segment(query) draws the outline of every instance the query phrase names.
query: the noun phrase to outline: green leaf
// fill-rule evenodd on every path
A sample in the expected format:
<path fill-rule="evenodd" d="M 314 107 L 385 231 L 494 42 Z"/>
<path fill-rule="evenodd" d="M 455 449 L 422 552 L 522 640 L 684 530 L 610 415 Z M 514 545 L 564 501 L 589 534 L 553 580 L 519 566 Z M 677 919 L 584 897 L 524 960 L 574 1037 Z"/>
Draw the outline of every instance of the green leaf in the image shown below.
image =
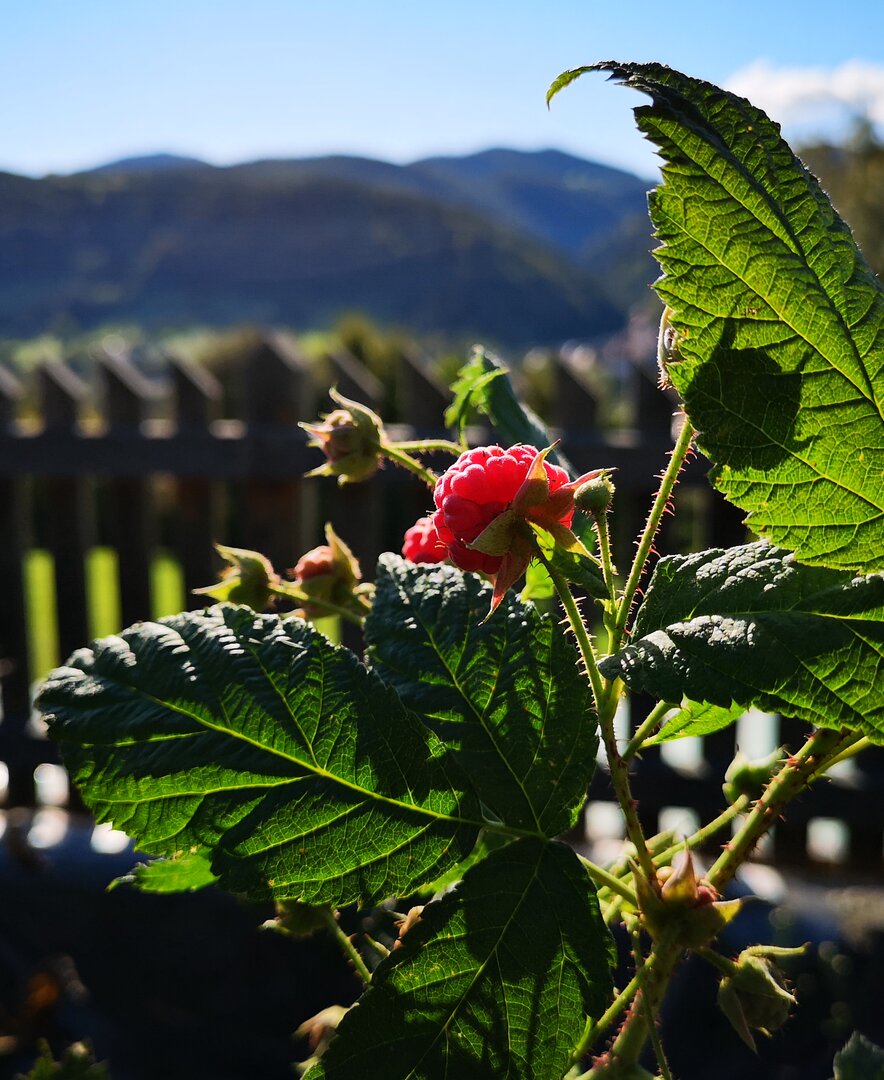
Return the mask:
<path fill-rule="evenodd" d="M 39 1044 L 39 1056 L 32 1070 L 22 1077 L 20 1073 L 20 1080 L 109 1080 L 109 1075 L 104 1065 L 96 1062 L 92 1051 L 88 1044 L 78 1043 L 68 1048 L 61 1059 L 57 1063 L 47 1042 L 41 1040 Z"/>
<path fill-rule="evenodd" d="M 612 942 L 600 916 L 594 889 L 573 851 L 561 844 L 522 839 L 498 851 L 468 871 L 458 889 L 424 908 L 420 921 L 404 936 L 402 944 L 375 972 L 371 986 L 357 1005 L 344 1017 L 318 1069 L 309 1073 L 310 1080 L 352 1080 L 389 1080 L 393 1077 L 415 1080 L 484 1080 L 504 1076 L 512 1080 L 559 1080 L 568 1069 L 570 1053 L 582 1031 L 586 1015 L 599 1016 L 611 999 Z"/>
<path fill-rule="evenodd" d="M 490 419 L 500 438 L 508 445 L 524 443 L 542 450 L 553 442 L 552 436 L 539 417 L 518 398 L 509 377 L 509 369 L 497 358 L 477 347 L 469 361 L 460 370 L 452 388 L 455 396 L 445 415 L 445 425 L 451 427 L 457 426 L 462 431 L 472 410 L 476 410 Z M 547 460 L 562 467 L 574 478 L 578 474 L 559 449 L 548 454 Z"/>
<path fill-rule="evenodd" d="M 884 575 L 851 578 L 849 573 L 800 565 L 790 553 L 760 542 L 724 551 L 718 549 L 660 560 L 636 620 L 631 645 L 598 665 L 607 678 L 619 676 L 634 690 L 646 691 L 665 701 L 686 697 L 726 707 L 734 703 L 795 716 L 817 726 L 855 730 L 884 743 L 884 696 L 879 692 L 884 660 Z"/>
<path fill-rule="evenodd" d="M 365 625 L 371 667 L 395 689 L 406 706 L 421 714 L 436 734 L 454 751 L 460 766 L 472 781 L 492 819 L 547 837 L 569 828 L 578 813 L 595 766 L 596 724 L 587 685 L 579 670 L 577 650 L 554 621 L 508 592 L 495 614 L 485 623 L 491 589 L 476 576 L 445 565 L 418 566 L 388 553 L 379 561 L 373 610 Z"/>
<path fill-rule="evenodd" d="M 854 1032 L 846 1044 L 834 1058 L 834 1080 L 884 1080 L 884 1050 L 857 1032 Z"/>
<path fill-rule="evenodd" d="M 99 821 L 112 821 L 149 854 L 171 855 L 197 846 L 213 850 L 212 868 L 225 888 L 257 897 L 269 896 L 340 905 L 356 900 L 375 901 L 437 877 L 471 850 L 482 818 L 472 797 L 464 794 L 441 743 L 404 709 L 396 695 L 352 656 L 298 619 L 258 615 L 246 608 L 222 606 L 135 626 L 74 655 L 68 666 L 51 674 L 38 699 L 73 778 Z"/>
<path fill-rule="evenodd" d="M 682 395 L 703 452 L 716 464 L 710 478 L 729 500 L 749 512 L 748 523 L 755 532 L 797 552 L 804 563 L 868 572 L 884 568 L 884 293 L 828 199 L 780 136 L 779 127 L 749 102 L 663 66 L 607 62 L 593 66 L 652 97 L 652 104 L 635 109 L 639 128 L 656 144 L 664 161 L 662 186 L 650 195 L 650 215 L 662 245 L 655 253 L 665 273 L 655 287 L 670 309 L 663 343 L 669 377 Z"/>
<path fill-rule="evenodd" d="M 160 894 L 198 891 L 213 884 L 218 880 L 211 868 L 211 859 L 208 853 L 197 850 L 166 859 L 155 859 L 145 864 L 137 864 L 130 873 L 112 881 L 109 887 L 111 889 L 123 884 L 129 885 L 143 892 Z"/>
<path fill-rule="evenodd" d="M 647 747 L 682 738 L 709 735 L 726 728 L 737 721 L 746 709 L 738 705 L 724 707 L 706 702 L 696 702 L 685 698 L 665 719 L 663 725 L 654 737 L 647 740 L 643 745 Z"/>

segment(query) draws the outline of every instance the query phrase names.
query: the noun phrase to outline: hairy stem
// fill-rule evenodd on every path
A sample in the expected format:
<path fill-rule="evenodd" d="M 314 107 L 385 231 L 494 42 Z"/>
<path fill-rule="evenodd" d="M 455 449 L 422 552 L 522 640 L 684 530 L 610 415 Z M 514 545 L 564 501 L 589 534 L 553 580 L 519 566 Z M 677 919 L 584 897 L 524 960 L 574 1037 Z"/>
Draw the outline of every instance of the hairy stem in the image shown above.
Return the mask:
<path fill-rule="evenodd" d="M 363 981 L 367 986 L 371 981 L 371 973 L 354 944 L 341 928 L 335 913 L 331 908 L 323 908 L 323 918 L 327 927 L 338 944 L 347 959 L 351 961 Z"/>
<path fill-rule="evenodd" d="M 543 553 L 539 551 L 539 557 L 547 570 L 557 594 L 563 606 L 571 629 L 575 636 L 586 673 L 592 688 L 595 706 L 601 723 L 601 711 L 606 696 L 603 681 L 597 666 L 596 656 L 589 634 L 574 597 L 566 580 L 552 565 Z"/>
<path fill-rule="evenodd" d="M 639 976 L 640 986 L 633 1009 L 620 1030 L 610 1050 L 610 1056 L 627 1066 L 638 1063 L 651 1032 L 652 1022 L 648 1021 L 657 1011 L 672 973 L 682 954 L 681 946 L 668 942 L 662 942 L 655 945 Z M 588 1077 L 594 1075 L 592 1069 Z"/>
<path fill-rule="evenodd" d="M 590 877 L 597 885 L 602 886 L 634 905 L 638 904 L 634 893 L 623 880 L 578 853 L 578 857 Z"/>
<path fill-rule="evenodd" d="M 717 952 L 713 949 L 708 947 L 702 947 L 694 950 L 694 952 L 726 977 L 732 977 L 737 971 L 737 966 L 734 961 Z"/>
<path fill-rule="evenodd" d="M 686 417 L 670 456 L 670 461 L 663 475 L 660 488 L 654 500 L 644 529 L 639 540 L 637 550 L 617 612 L 611 635 L 611 652 L 617 651 L 622 641 L 634 598 L 652 548 L 653 542 L 685 459 L 690 449 L 694 432 Z"/>
<path fill-rule="evenodd" d="M 598 514 L 592 514 L 599 545 L 599 552 L 604 581 L 607 588 L 611 606 L 610 610 L 615 612 L 617 603 L 616 574 L 611 555 L 610 536 L 607 511 L 603 511 Z"/>
<path fill-rule="evenodd" d="M 704 843 L 750 807 L 751 800 L 746 795 L 739 797 L 736 801 L 713 820 L 682 841 L 672 845 L 670 835 L 664 834 L 648 839 L 647 844 L 655 867 L 669 865 L 674 857 L 684 851 L 685 847 L 692 849 Z M 603 884 L 599 890 L 599 898 L 603 906 L 603 916 L 607 926 L 619 918 L 624 897 L 621 891 L 612 889 Z M 609 869 L 608 873 L 621 882 L 631 874 L 628 860 L 624 858 Z"/>
<path fill-rule="evenodd" d="M 677 854 L 683 851 L 686 845 L 690 850 L 704 843 L 728 824 L 735 818 L 747 810 L 751 802 L 748 796 L 743 795 L 713 820 L 693 833 L 683 842 L 671 846 L 655 857 L 655 864 L 665 865 Z"/>
<path fill-rule="evenodd" d="M 657 1026 L 657 1014 L 647 990 L 644 959 L 641 949 L 640 934 L 637 929 L 633 935 L 633 954 L 636 971 L 640 981 L 641 998 L 640 1003 L 644 1011 L 655 1055 L 659 1068 L 662 1080 L 672 1080 L 671 1074 Z"/>
<path fill-rule="evenodd" d="M 622 756 L 625 761 L 629 761 L 637 752 L 645 741 L 659 726 L 666 713 L 674 707 L 671 703 L 659 702 L 654 707 L 629 741 Z"/>
<path fill-rule="evenodd" d="M 627 767 L 618 750 L 614 728 L 614 717 L 618 700 L 617 683 L 606 686 L 597 667 L 596 658 L 589 635 L 567 582 L 541 553 L 542 559 L 564 608 L 570 626 L 577 640 L 584 666 L 593 690 L 599 725 L 606 751 L 613 787 L 625 818 L 628 837 L 635 847 L 639 864 L 649 881 L 654 876 L 654 868 L 637 812 L 636 803 L 632 795 Z"/>
<path fill-rule="evenodd" d="M 456 457 L 463 453 L 463 448 L 458 444 L 449 440 L 437 439 L 421 439 L 423 440 L 398 441 L 392 444 L 398 450 L 409 452 L 423 453 L 442 452 L 449 453 Z"/>
<path fill-rule="evenodd" d="M 833 756 L 824 761 L 812 778 L 814 780 L 821 776 L 822 774 L 843 761 L 848 760 L 868 747 L 873 745 L 867 736 L 856 737 L 854 741 L 850 742 Z"/>
<path fill-rule="evenodd" d="M 829 766 L 830 762 L 840 755 L 851 736 L 848 732 L 821 729 L 815 731 L 796 754 L 792 756 L 772 779 L 763 794 L 755 803 L 742 826 L 707 874 L 708 881 L 719 891 L 735 874 L 759 840 L 777 820 L 784 806 Z"/>
<path fill-rule="evenodd" d="M 437 477 L 435 473 L 401 448 L 403 444 L 397 444 L 382 442 L 380 449 L 383 455 L 420 478 L 431 490 L 435 487 Z"/>
<path fill-rule="evenodd" d="M 572 1062 L 577 1062 L 588 1052 L 596 1041 L 608 1030 L 618 1017 L 629 1005 L 639 988 L 640 978 L 637 973 L 626 987 L 616 997 L 604 1014 L 596 1021 L 589 1020 L 583 1033 L 571 1056 Z"/>

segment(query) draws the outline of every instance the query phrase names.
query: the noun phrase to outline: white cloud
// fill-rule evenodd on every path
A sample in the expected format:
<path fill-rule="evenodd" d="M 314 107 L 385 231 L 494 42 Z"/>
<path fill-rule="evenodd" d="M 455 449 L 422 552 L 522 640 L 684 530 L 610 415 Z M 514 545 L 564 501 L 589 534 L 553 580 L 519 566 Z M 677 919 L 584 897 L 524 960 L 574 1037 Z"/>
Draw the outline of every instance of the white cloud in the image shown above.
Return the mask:
<path fill-rule="evenodd" d="M 765 59 L 759 59 L 734 74 L 726 84 L 726 89 L 747 98 L 784 126 L 798 126 L 807 130 L 815 128 L 825 131 L 863 116 L 875 124 L 884 124 L 884 65 L 855 60 L 850 60 L 833 69 L 776 67 Z"/>

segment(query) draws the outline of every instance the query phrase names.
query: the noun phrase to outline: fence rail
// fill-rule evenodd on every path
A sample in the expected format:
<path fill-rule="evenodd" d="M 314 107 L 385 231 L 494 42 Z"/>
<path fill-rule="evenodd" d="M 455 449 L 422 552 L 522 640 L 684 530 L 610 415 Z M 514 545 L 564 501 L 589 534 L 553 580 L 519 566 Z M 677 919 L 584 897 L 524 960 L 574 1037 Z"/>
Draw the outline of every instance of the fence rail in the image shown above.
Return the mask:
<path fill-rule="evenodd" d="M 39 808 L 45 795 L 39 768 L 57 763 L 54 749 L 31 720 L 30 701 L 36 641 L 59 660 L 89 640 L 96 623 L 95 584 L 89 573 L 90 560 L 97 549 L 112 551 L 114 608 L 119 627 L 157 615 L 156 570 L 158 552 L 164 553 L 174 569 L 177 606 L 199 607 L 191 590 L 214 580 L 218 566 L 212 541 L 261 550 L 280 568 L 292 565 L 303 551 L 321 541 L 321 523 L 330 519 L 369 572 L 381 550 L 399 547 L 403 530 L 427 509 L 427 493 L 413 477 L 386 467 L 373 482 L 340 489 L 331 481 L 301 480 L 318 459 L 295 424 L 327 408 L 325 386 L 315 381 L 310 363 L 290 343 L 269 336 L 244 352 L 237 365 L 239 416 L 220 416 L 225 388 L 205 370 L 169 357 L 163 380 L 148 380 L 127 355 L 98 357 L 103 406 L 97 413 L 86 384 L 62 363 L 43 364 L 29 388 L 0 368 L 0 666 L 3 718 L 0 728 L 0 779 L 4 762 L 8 778 L 0 806 Z M 671 441 L 672 400 L 657 389 L 653 373 L 631 365 L 631 427 L 601 432 L 597 425 L 600 406 L 575 355 L 566 353 L 551 362 L 550 420 L 578 468 L 617 468 L 615 556 L 624 564 L 641 525 Z M 788 822 L 777 824 L 769 853 L 773 859 L 820 867 L 833 859 L 853 870 L 879 874 L 884 857 L 884 769 L 881 752 L 873 752 L 791 809 Z M 763 729 L 770 747 L 795 744 L 803 728 L 784 718 L 754 718 L 692 746 L 690 762 L 675 751 L 649 755 L 635 764 L 641 814 L 649 830 L 697 814 L 706 819 L 722 809 L 721 778 L 738 739 Z M 696 458 L 686 469 L 679 492 L 680 513 L 657 542 L 661 551 L 740 543 L 745 537 L 738 513 L 711 491 L 703 476 L 708 465 Z M 395 387 L 401 413 L 414 423 L 402 436 L 439 435 L 446 394 L 419 358 L 401 356 Z M 383 387 L 349 355 L 328 355 L 324 367 L 343 394 L 381 409 Z M 26 569 L 34 551 L 45 552 L 55 585 L 39 606 Z M 593 832 L 610 793 L 601 771 L 591 789 L 588 816 Z M 22 420 L 20 407 L 26 391 L 36 395 L 35 421 Z M 639 722 L 648 704 L 637 698 L 628 726 Z M 51 798 L 77 811 L 76 794 Z"/>

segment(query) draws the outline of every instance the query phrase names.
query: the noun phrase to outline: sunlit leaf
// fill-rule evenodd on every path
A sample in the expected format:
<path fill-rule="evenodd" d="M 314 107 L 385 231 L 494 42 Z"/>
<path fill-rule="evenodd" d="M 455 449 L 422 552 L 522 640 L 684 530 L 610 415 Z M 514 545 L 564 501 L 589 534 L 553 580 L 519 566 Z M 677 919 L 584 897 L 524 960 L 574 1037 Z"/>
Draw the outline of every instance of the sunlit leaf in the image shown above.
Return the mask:
<path fill-rule="evenodd" d="M 663 160 L 663 184 L 650 195 L 650 212 L 661 246 L 654 252 L 665 272 L 655 287 L 670 309 L 663 343 L 669 377 L 680 392 L 704 453 L 716 464 L 710 477 L 728 499 L 749 512 L 748 523 L 755 532 L 796 552 L 805 563 L 862 571 L 884 570 L 884 293 L 827 197 L 780 137 L 779 127 L 746 100 L 661 65 L 607 62 L 592 66 L 651 96 L 652 104 L 635 109 L 638 125 L 657 147 Z M 575 79 L 586 67 L 560 77 L 561 86 Z"/>
<path fill-rule="evenodd" d="M 587 684 L 578 667 L 578 651 L 556 623 L 510 593 L 487 623 L 490 588 L 476 576 L 448 566 L 419 567 L 391 554 L 380 560 L 374 606 L 365 628 L 371 664 L 408 707 L 419 713 L 455 754 L 493 819 L 549 837 L 569 828 L 579 810 L 595 766 L 596 724 Z"/>
<path fill-rule="evenodd" d="M 367 994 L 344 1018 L 320 1065 L 308 1074 L 310 1080 L 390 1080 L 394 1077 L 415 1080 L 485 1080 L 504 1076 L 514 1080 L 560 1080 L 568 1068 L 570 1052 L 581 1033 L 586 1015 L 599 1015 L 610 1001 L 612 942 L 600 916 L 594 888 L 570 847 L 524 839 L 495 852 L 469 870 L 456 890 L 425 908 L 418 923 L 404 936 L 402 944 L 377 970 Z"/>
<path fill-rule="evenodd" d="M 445 748 L 352 653 L 334 645 L 301 620 L 258 615 L 245 608 L 223 606 L 137 626 L 75 654 L 68 665 L 50 675 L 39 700 L 71 774 L 99 821 L 112 821 L 149 854 L 170 855 L 196 847 L 212 851 L 212 870 L 231 891 L 333 904 L 381 899 L 434 879 L 465 856 L 473 846 L 482 819 L 476 804 L 451 776 Z"/>
<path fill-rule="evenodd" d="M 622 678 L 634 690 L 649 692 L 665 702 L 686 697 L 728 708 L 732 703 L 801 718 L 816 726 L 851 729 L 884 743 L 884 701 L 880 681 L 884 663 L 884 574 L 852 577 L 849 573 L 802 565 L 787 551 L 759 542 L 725 551 L 718 549 L 660 560 L 635 623 L 632 644 L 599 664 L 605 676 Z"/>

